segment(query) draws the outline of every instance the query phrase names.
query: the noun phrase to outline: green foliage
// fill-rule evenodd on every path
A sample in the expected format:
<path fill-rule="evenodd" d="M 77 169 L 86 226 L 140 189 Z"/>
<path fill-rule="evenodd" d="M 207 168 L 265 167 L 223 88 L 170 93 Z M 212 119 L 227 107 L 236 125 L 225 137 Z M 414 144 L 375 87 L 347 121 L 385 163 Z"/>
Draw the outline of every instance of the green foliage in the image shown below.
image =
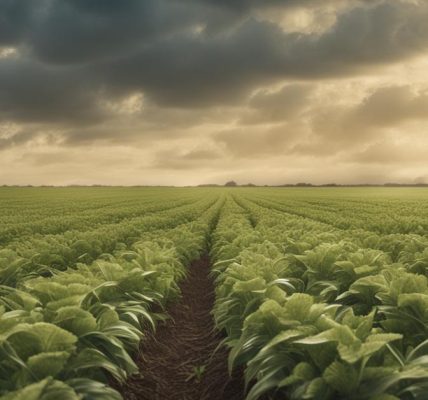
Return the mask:
<path fill-rule="evenodd" d="M 215 233 L 212 252 L 216 262 L 214 269 L 217 299 L 214 313 L 218 328 L 226 330 L 226 343 L 230 346 L 229 369 L 244 366 L 248 391 L 247 400 L 255 400 L 261 397 L 326 400 L 343 398 L 365 400 L 424 399 L 428 385 L 427 304 L 426 253 L 427 239 L 416 234 L 402 235 L 386 218 L 383 222 L 372 215 L 363 220 L 360 216 L 367 210 L 361 207 L 357 213 L 329 212 L 319 197 L 303 205 L 292 199 L 288 199 L 278 193 L 278 201 L 264 197 L 238 196 L 224 205 Z M 400 229 L 412 229 L 410 221 L 405 221 Z M 337 207 L 348 206 L 338 200 Z M 359 207 L 354 201 L 349 209 Z"/>
<path fill-rule="evenodd" d="M 200 198 L 194 199 L 175 201 L 171 211 L 165 205 L 149 206 L 148 210 L 161 210 L 154 215 L 145 217 L 135 216 L 135 221 L 113 224 L 108 228 L 101 226 L 89 232 L 69 231 L 61 235 L 36 236 L 25 243 L 17 243 L 14 250 L 0 250 L 0 296 L 0 393 L 1 399 L 67 399 L 118 400 L 122 396 L 107 385 L 109 376 L 121 382 L 139 370 L 131 357 L 138 351 L 140 342 L 147 330 L 154 330 L 158 320 L 164 318 L 164 314 L 152 311 L 155 304 L 160 310 L 179 295 L 178 283 L 186 274 L 185 264 L 205 250 L 209 232 L 223 199 Z"/>
<path fill-rule="evenodd" d="M 79 400 L 80 398 L 72 388 L 64 383 L 51 378 L 47 378 L 37 383 L 31 384 L 23 388 L 0 397 L 1 400 L 55 400 L 59 399 L 70 400 Z"/>
<path fill-rule="evenodd" d="M 179 297 L 179 281 L 185 277 L 187 264 L 209 248 L 214 264 L 212 275 L 216 284 L 216 301 L 213 314 L 218 327 L 226 333 L 225 343 L 230 347 L 229 368 L 244 367 L 249 400 L 255 400 L 263 396 L 292 399 L 424 400 L 428 391 L 428 274 L 428 212 L 426 191 L 358 188 L 336 189 L 235 188 L 232 192 L 227 189 L 105 188 L 19 189 L 5 188 L 0 191 L 0 245 L 0 399 L 71 399 L 118 400 L 121 396 L 106 384 L 109 376 L 121 382 L 137 370 L 133 358 L 146 331 L 155 329 L 166 303 Z M 196 366 L 189 376 L 198 381 L 205 372 L 203 366 Z"/>

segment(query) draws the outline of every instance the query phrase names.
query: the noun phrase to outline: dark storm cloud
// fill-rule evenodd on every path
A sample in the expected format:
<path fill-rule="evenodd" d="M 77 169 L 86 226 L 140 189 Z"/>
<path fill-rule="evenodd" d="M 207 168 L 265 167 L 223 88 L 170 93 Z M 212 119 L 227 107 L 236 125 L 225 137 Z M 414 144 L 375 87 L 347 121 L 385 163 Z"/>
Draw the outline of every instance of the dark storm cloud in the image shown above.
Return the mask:
<path fill-rule="evenodd" d="M 205 23 L 211 30 L 217 26 L 223 27 L 244 16 L 252 10 L 273 6 L 282 7 L 297 5 L 302 6 L 316 4 L 319 0 L 119 0 L 0 0 L 0 44 L 15 44 L 21 41 L 33 48 L 36 54 L 46 60 L 53 62 L 75 62 L 93 59 L 106 54 L 114 55 L 114 52 L 129 49 L 155 37 L 168 35 L 193 23 Z M 339 0 L 329 0 L 334 2 Z"/>
<path fill-rule="evenodd" d="M 242 12 L 247 12 L 253 9 L 262 9 L 270 7 L 282 8 L 295 7 L 311 7 L 320 5 L 320 0 L 206 0 L 202 1 L 215 7 L 230 9 L 230 10 Z M 344 0 L 323 0 L 322 5 L 336 4 Z M 350 3 L 363 3 L 371 1 L 372 2 L 377 0 L 346 0 Z M 194 3 L 200 3 L 201 0 L 187 0 Z"/>
<path fill-rule="evenodd" d="M 314 80 L 360 73 L 376 65 L 402 60 L 421 53 L 428 48 L 428 3 L 424 1 L 353 1 L 353 6 L 338 14 L 336 23 L 323 33 L 287 33 L 276 22 L 264 19 L 254 11 L 270 7 L 311 6 L 320 5 L 315 1 L 261 1 L 121 0 L 51 0 L 29 1 L 0 0 L 0 44 L 18 47 L 20 56 L 0 59 L 0 119 L 24 122 L 41 122 L 68 125 L 90 125 L 115 117 L 113 111 L 108 112 L 99 105 L 103 97 L 114 101 L 132 93 L 144 93 L 145 98 L 161 107 L 194 108 L 235 105 L 248 100 L 250 93 L 259 87 L 285 79 Z M 296 86 L 290 94 L 279 92 L 275 98 L 262 93 L 252 99 L 249 106 L 262 110 L 270 118 L 302 109 L 310 92 Z M 98 138 L 103 135 L 101 129 L 69 129 L 79 142 L 83 135 Z M 276 103 L 284 105 L 279 110 Z M 74 143 L 72 138 L 64 143 Z"/>
<path fill-rule="evenodd" d="M 32 1 L 0 0 L 0 44 L 21 44 L 28 48 L 39 58 L 45 62 L 62 64 L 69 63 L 89 62 L 105 57 L 115 57 L 142 45 L 153 38 L 166 36 L 195 21 L 195 13 L 201 8 L 197 6 L 187 11 L 178 1 L 169 0 L 44 0 Z"/>
<path fill-rule="evenodd" d="M 279 28 L 273 24 L 250 20 L 231 32 L 208 37 L 201 37 L 191 34 L 179 35 L 154 43 L 131 57 L 117 60 L 115 62 L 97 66 L 113 89 L 121 90 L 135 88 L 142 90 L 157 103 L 182 107 L 202 107 L 226 102 L 234 103 L 242 99 L 253 85 L 272 81 L 280 76 L 281 52 L 282 43 L 272 39 L 281 34 Z"/>
<path fill-rule="evenodd" d="M 32 24 L 31 23 L 34 7 L 33 9 L 34 1 L 28 0 L 0 0 L 0 46 L 14 44 L 18 42 L 22 39 L 26 32 L 27 27 Z"/>
<path fill-rule="evenodd" d="M 204 107 L 214 104 L 240 102 L 253 88 L 286 77 L 316 78 L 334 76 L 358 71 L 370 65 L 400 59 L 425 48 L 427 44 L 428 30 L 425 20 L 428 16 L 426 7 L 420 9 L 412 5 L 402 6 L 383 4 L 373 8 L 360 8 L 342 16 L 332 30 L 319 37 L 315 35 L 285 34 L 276 24 L 250 19 L 231 31 L 215 35 L 199 35 L 184 33 L 161 39 L 157 39 L 131 55 L 120 57 L 112 61 L 95 64 L 89 70 L 103 80 L 105 85 L 113 91 L 142 90 L 156 103 L 184 107 Z M 410 26 L 418 34 L 409 34 Z"/>
<path fill-rule="evenodd" d="M 413 4 L 397 2 L 393 4 L 385 3 L 371 7 L 357 7 L 340 16 L 332 29 L 321 35 L 309 34 L 286 33 L 275 23 L 250 18 L 232 30 L 215 35 L 182 34 L 152 43 L 131 56 L 122 58 L 111 63 L 97 66 L 103 72 L 106 81 L 118 88 L 138 88 L 144 91 L 156 102 L 184 107 L 206 106 L 223 102 L 234 102 L 242 100 L 255 87 L 288 77 L 312 79 L 342 75 L 360 72 L 372 65 L 395 61 L 408 57 L 428 48 L 428 4 L 417 6 Z"/>
<path fill-rule="evenodd" d="M 35 54 L 45 62 L 60 63 L 90 62 L 99 59 L 117 57 L 139 48 L 154 39 L 165 37 L 195 22 L 195 10 L 187 10 L 174 1 L 160 0 L 125 0 L 117 1 L 95 0 L 69 0 L 67 1 L 56 1 L 50 4 L 47 10 L 39 20 L 28 40 Z"/>
<path fill-rule="evenodd" d="M 97 103 L 97 90 L 89 85 L 79 69 L 58 69 L 27 60 L 13 58 L 0 61 L 0 119 L 12 120 L 41 122 L 45 121 L 58 123 L 81 124 L 93 123 L 107 117 L 101 111 Z"/>

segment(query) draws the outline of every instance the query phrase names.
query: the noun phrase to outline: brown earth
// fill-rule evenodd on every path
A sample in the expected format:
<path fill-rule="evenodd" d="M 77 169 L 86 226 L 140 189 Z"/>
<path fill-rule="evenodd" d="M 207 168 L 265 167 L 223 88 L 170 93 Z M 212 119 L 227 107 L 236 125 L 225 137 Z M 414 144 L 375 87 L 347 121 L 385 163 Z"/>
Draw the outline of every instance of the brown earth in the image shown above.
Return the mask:
<path fill-rule="evenodd" d="M 209 276 L 210 266 L 209 257 L 205 256 L 190 264 L 188 276 L 181 284 L 182 297 L 167 310 L 171 318 L 160 325 L 155 333 L 147 336 L 141 345 L 141 355 L 137 360 L 141 373 L 133 376 L 119 389 L 126 400 L 241 400 L 245 398 L 242 374 L 229 378 L 227 363 L 228 350 L 224 347 L 217 348 L 223 338 L 220 332 L 216 331 L 211 313 L 215 299 L 213 283 Z"/>

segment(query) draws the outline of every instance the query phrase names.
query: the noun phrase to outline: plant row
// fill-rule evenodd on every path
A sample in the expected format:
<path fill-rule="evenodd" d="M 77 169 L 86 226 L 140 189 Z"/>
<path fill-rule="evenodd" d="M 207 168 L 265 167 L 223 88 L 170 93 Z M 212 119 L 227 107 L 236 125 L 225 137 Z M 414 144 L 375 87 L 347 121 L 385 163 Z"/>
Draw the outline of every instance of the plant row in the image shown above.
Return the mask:
<path fill-rule="evenodd" d="M 367 191 L 354 198 L 350 192 L 347 196 L 343 196 L 346 190 L 341 192 L 325 192 L 323 198 L 323 193 L 316 190 L 312 195 L 306 191 L 302 193 L 289 191 L 265 191 L 259 194 L 252 194 L 245 196 L 245 190 L 242 195 L 263 206 L 327 223 L 342 229 L 362 229 L 382 234 L 403 234 L 412 233 L 422 235 L 428 234 L 428 222 L 426 201 L 419 197 L 415 199 L 408 198 L 404 201 L 396 198 L 391 198 L 378 192 L 378 196 L 373 199 L 364 197 Z M 339 194 L 339 198 L 334 197 L 335 193 Z"/>
<path fill-rule="evenodd" d="M 21 280 L 25 278 L 32 278 L 40 275 L 49 276 L 57 271 L 72 267 L 79 263 L 89 264 L 104 253 L 111 253 L 137 241 L 146 233 L 159 229 L 166 230 L 188 222 L 192 221 L 216 202 L 216 198 L 204 198 L 196 202 L 172 208 L 161 210 L 156 213 L 115 224 L 107 224 L 86 232 L 69 231 L 61 235 L 48 235 L 41 237 L 34 236 L 25 241 L 11 245 L 0 250 L 0 284 L 14 286 Z"/>
<path fill-rule="evenodd" d="M 181 224 L 180 213 L 169 229 L 148 231 L 139 241 L 107 254 L 103 254 L 95 261 L 85 264 L 79 263 L 72 268 L 56 272 L 50 277 L 38 277 L 19 281 L 16 288 L 0 286 L 0 392 L 2 400 L 47 400 L 62 399 L 119 400 L 121 395 L 107 384 L 112 380 L 121 382 L 138 370 L 132 358 L 139 350 L 139 343 L 147 329 L 155 329 L 157 320 L 166 318 L 162 310 L 166 303 L 175 299 L 179 294 L 178 282 L 186 275 L 186 264 L 204 250 L 222 203 L 221 198 L 208 208 L 200 206 L 196 208 L 197 216 L 189 222 Z"/>
<path fill-rule="evenodd" d="M 235 196 L 244 208 L 230 198 L 222 210 L 218 224 L 213 236 L 212 255 L 215 261 L 213 273 L 216 277 L 217 297 L 214 313 L 217 325 L 226 332 L 226 344 L 230 346 L 229 369 L 244 366 L 246 382 L 249 389 L 247 400 L 254 400 L 264 396 L 292 399 L 368 399 L 372 400 L 425 399 L 428 388 L 428 286 L 425 261 L 418 263 L 395 262 L 396 255 L 370 246 L 372 232 L 357 230 L 343 236 L 343 230 L 299 216 L 269 210 Z M 410 254 L 412 249 L 403 245 L 400 255 Z"/>
<path fill-rule="evenodd" d="M 126 220 L 128 221 L 141 216 L 191 203 L 196 199 L 184 199 L 170 200 L 166 204 L 158 199 L 149 199 L 142 199 L 136 204 L 124 202 L 113 206 L 107 206 L 101 203 L 97 209 L 90 208 L 76 212 L 69 209 L 64 209 L 62 214 L 58 214 L 54 212 L 50 215 L 43 215 L 39 219 L 36 212 L 28 216 L 22 221 L 18 219 L 19 213 L 16 213 L 11 222 L 1 224 L 0 235 L 0 244 L 4 246 L 12 242 L 21 242 L 35 236 L 41 238 L 45 235 L 56 235 L 72 230 L 76 232 L 81 232 L 91 230 L 100 226 L 108 224 L 115 224 Z M 68 207 L 72 206 L 66 202 Z"/>

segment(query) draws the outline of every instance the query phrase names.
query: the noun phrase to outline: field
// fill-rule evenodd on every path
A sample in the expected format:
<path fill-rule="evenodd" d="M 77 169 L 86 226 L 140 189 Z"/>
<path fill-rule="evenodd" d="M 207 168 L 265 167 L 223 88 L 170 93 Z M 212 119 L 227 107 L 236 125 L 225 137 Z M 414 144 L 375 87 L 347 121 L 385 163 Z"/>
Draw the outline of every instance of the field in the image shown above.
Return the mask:
<path fill-rule="evenodd" d="M 145 399 L 149 400 L 364 399 L 373 400 L 428 399 L 428 189 L 420 188 L 0 188 L 0 400 L 94 400 Z"/>

